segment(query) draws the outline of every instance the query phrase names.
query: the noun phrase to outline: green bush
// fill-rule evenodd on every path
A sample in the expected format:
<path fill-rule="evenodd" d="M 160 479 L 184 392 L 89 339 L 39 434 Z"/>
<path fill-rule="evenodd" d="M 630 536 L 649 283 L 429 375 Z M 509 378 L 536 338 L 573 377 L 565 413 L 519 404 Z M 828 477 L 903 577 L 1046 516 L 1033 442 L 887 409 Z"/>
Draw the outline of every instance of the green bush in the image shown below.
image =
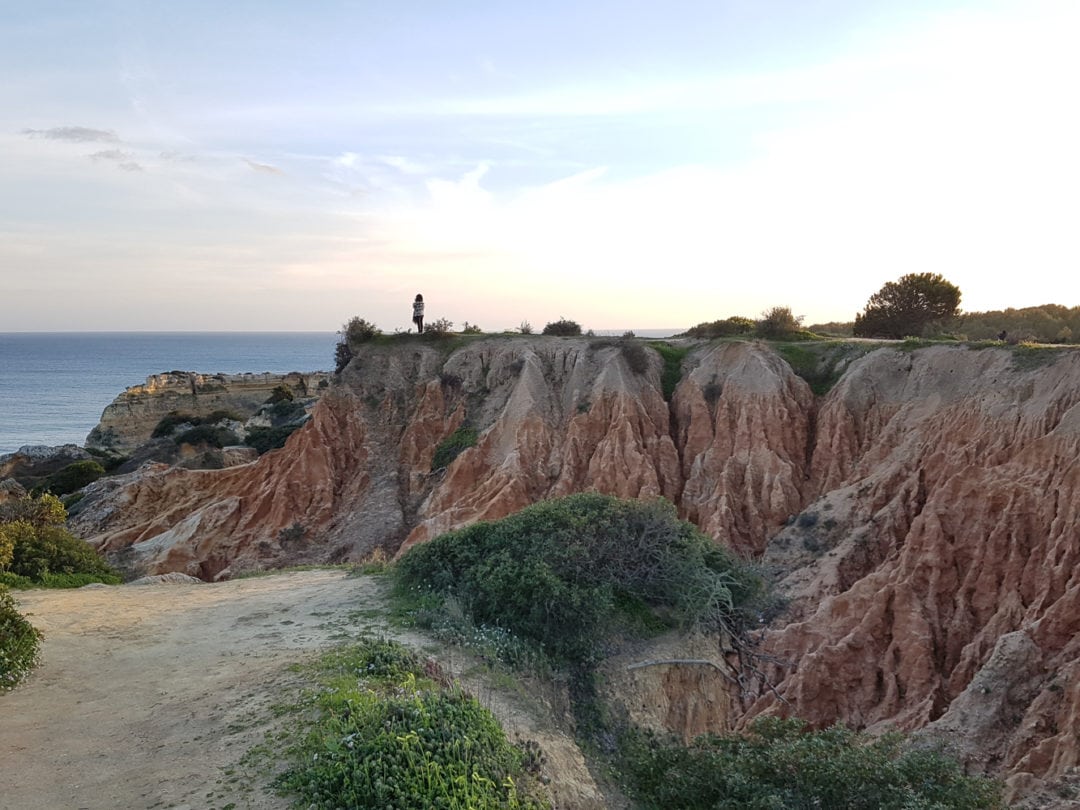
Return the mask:
<path fill-rule="evenodd" d="M 35 584 L 50 587 L 73 587 L 70 580 L 56 578 L 84 575 L 92 578 L 78 584 L 94 581 L 119 584 L 120 578 L 88 544 L 72 535 L 65 527 L 66 513 L 59 499 L 51 495 L 45 495 L 39 498 L 25 498 L 6 504 L 0 512 L 0 548 L 10 548 L 11 552 L 6 564 L 0 564 L 1 573 L 23 578 Z M 7 585 L 21 586 L 23 581 L 6 578 Z"/>
<path fill-rule="evenodd" d="M 0 530 L 0 571 L 7 569 L 13 559 L 14 543 L 14 538 Z"/>
<path fill-rule="evenodd" d="M 460 453 L 476 444 L 478 439 L 478 435 L 475 429 L 462 426 L 442 441 L 436 448 L 432 461 L 431 467 L 432 471 L 447 467 Z"/>
<path fill-rule="evenodd" d="M 283 447 L 288 437 L 300 427 L 297 423 L 278 427 L 254 427 L 247 430 L 244 444 L 254 448 L 262 455 L 272 449 Z"/>
<path fill-rule="evenodd" d="M 582 333 L 582 327 L 575 321 L 561 318 L 557 321 L 547 323 L 542 331 L 542 335 L 567 336 L 580 336 Z"/>
<path fill-rule="evenodd" d="M 322 810 L 342 808 L 445 808 L 489 810 L 508 808 L 539 810 L 550 807 L 526 773 L 521 750 L 510 744 L 492 714 L 456 687 L 444 691 L 414 655 L 395 642 L 365 638 L 356 645 L 323 657 L 317 668 L 322 690 L 306 692 L 302 698 L 303 715 L 314 718 L 301 740 L 288 751 L 293 765 L 274 782 L 281 791 L 297 796 L 297 806 Z"/>
<path fill-rule="evenodd" d="M 174 442 L 178 445 L 184 444 L 195 445 L 201 444 L 217 448 L 239 444 L 240 440 L 234 432 L 226 428 L 213 425 L 203 424 L 192 428 L 174 437 Z"/>
<path fill-rule="evenodd" d="M 6 588 L 0 585 L 0 691 L 12 688 L 24 678 L 38 664 L 41 635 L 17 609 L 14 600 Z"/>
<path fill-rule="evenodd" d="M 438 604 L 453 600 L 474 625 L 501 627 L 530 644 L 557 663 L 587 663 L 603 652 L 605 642 L 625 633 L 641 632 L 643 612 L 656 622 L 728 631 L 737 639 L 752 622 L 755 606 L 764 593 L 761 579 L 688 523 L 678 520 L 674 508 L 665 501 L 627 501 L 592 493 L 538 503 L 500 521 L 478 524 L 440 536 L 409 551 L 396 566 L 396 592 L 401 599 L 426 595 Z"/>
<path fill-rule="evenodd" d="M 726 319 L 701 323 L 687 330 L 687 336 L 700 339 L 710 339 L 750 334 L 755 330 L 755 322 L 745 317 L 734 316 Z"/>
<path fill-rule="evenodd" d="M 76 491 L 106 474 L 104 467 L 96 461 L 90 460 L 84 460 L 75 462 L 48 476 L 43 483 L 43 487 L 59 497 Z"/>
<path fill-rule="evenodd" d="M 177 426 L 188 424 L 195 426 L 201 424 L 201 419 L 189 413 L 176 411 L 172 411 L 162 418 L 155 427 L 151 434 L 152 438 L 161 438 L 171 436 Z"/>
<path fill-rule="evenodd" d="M 794 316 L 790 308 L 776 306 L 763 313 L 762 317 L 757 323 L 755 329 L 757 335 L 762 338 L 778 340 L 793 339 L 802 332 L 802 316 Z"/>
<path fill-rule="evenodd" d="M 768 718 L 755 721 L 747 735 L 704 736 L 687 746 L 638 731 L 628 732 L 621 741 L 622 769 L 640 805 L 648 810 L 674 808 L 716 808 L 720 810 L 765 810 L 775 808 L 844 808 L 848 810 L 946 810 L 970 810 L 1002 807 L 999 785 L 983 778 L 964 776 L 957 762 L 937 748 L 907 746 L 897 733 L 871 738 L 839 726 L 811 732 L 802 721 Z"/>
<path fill-rule="evenodd" d="M 265 404 L 273 404 L 283 402 L 292 402 L 294 399 L 294 395 L 291 389 L 286 385 L 277 385 L 272 391 L 270 395 L 265 402 Z"/>

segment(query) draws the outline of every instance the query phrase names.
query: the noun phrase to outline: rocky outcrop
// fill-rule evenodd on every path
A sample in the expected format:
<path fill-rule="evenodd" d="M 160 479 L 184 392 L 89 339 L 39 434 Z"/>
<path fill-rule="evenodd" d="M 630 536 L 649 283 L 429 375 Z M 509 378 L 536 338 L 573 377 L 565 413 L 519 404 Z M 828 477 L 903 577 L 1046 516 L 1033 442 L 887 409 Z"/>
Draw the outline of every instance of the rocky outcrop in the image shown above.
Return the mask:
<path fill-rule="evenodd" d="M 1080 353 L 1018 354 L 1003 348 L 880 348 L 851 363 L 830 393 L 820 398 L 768 347 L 750 342 L 692 346 L 671 403 L 661 394 L 659 356 L 632 365 L 617 342 L 522 337 L 479 340 L 446 355 L 435 343 L 368 346 L 347 368 L 284 448 L 241 467 L 217 471 L 151 470 L 91 485 L 78 509 L 77 528 L 105 551 L 146 573 L 178 571 L 209 579 L 245 568 L 290 562 L 360 559 L 377 547 L 393 552 L 472 521 L 501 517 L 537 500 L 589 489 L 630 497 L 664 496 L 717 540 L 763 559 L 791 600 L 789 612 L 763 633 L 763 649 L 778 661 L 765 671 L 775 689 L 748 703 L 685 699 L 713 669 L 693 663 L 648 673 L 688 730 L 741 723 L 760 713 L 793 713 L 822 725 L 838 721 L 873 730 L 895 726 L 960 738 L 968 758 L 1031 786 L 1080 765 L 1080 463 Z M 431 469 L 437 447 L 462 426 L 475 431 L 476 443 L 443 468 Z"/>
<path fill-rule="evenodd" d="M 230 411 L 245 418 L 252 416 L 267 400 L 277 387 L 285 386 L 299 398 L 317 397 L 329 383 L 329 375 L 323 372 L 276 374 L 202 374 L 194 372 L 173 371 L 148 377 L 145 384 L 129 387 L 105 408 L 99 423 L 87 437 L 86 447 L 125 454 L 130 453 L 148 442 L 154 429 L 163 417 L 173 412 L 182 412 L 198 417 L 204 417 L 216 411 Z"/>
<path fill-rule="evenodd" d="M 45 482 L 49 476 L 76 462 L 92 460 L 92 456 L 85 450 L 74 444 L 67 444 L 58 446 L 36 445 L 24 445 L 13 453 L 0 456 L 0 480 L 7 478 L 13 479 L 26 488 L 32 488 Z"/>

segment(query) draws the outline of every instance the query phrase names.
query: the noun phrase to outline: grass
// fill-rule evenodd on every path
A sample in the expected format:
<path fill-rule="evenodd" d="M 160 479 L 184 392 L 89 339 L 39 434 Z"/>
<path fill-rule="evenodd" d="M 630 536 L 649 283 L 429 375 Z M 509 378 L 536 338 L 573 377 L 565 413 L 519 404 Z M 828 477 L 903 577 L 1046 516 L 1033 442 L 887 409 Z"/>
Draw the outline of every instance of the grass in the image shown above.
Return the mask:
<path fill-rule="evenodd" d="M 462 426 L 443 440 L 436 448 L 432 459 L 431 470 L 434 471 L 448 466 L 463 451 L 476 445 L 478 438 L 477 432 L 474 428 Z"/>
<path fill-rule="evenodd" d="M 661 377 L 661 387 L 665 401 L 671 402 L 675 390 L 682 376 L 682 362 L 691 347 L 677 346 L 660 341 L 648 344 L 659 353 L 663 361 L 664 365 Z"/>
<path fill-rule="evenodd" d="M 801 341 L 799 342 L 774 342 L 770 344 L 775 352 L 783 358 L 797 375 L 806 381 L 816 396 L 825 396 L 832 388 L 852 361 L 881 346 L 874 343 L 856 343 L 848 341 Z"/>

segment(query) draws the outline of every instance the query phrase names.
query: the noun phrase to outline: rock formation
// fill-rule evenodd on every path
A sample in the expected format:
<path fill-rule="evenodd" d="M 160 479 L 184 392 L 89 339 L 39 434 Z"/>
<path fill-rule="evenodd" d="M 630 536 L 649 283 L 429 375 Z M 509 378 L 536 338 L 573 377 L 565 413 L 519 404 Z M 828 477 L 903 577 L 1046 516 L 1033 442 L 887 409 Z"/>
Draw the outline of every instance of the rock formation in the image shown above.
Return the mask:
<path fill-rule="evenodd" d="M 201 374 L 194 372 L 173 371 L 148 377 L 146 383 L 129 387 L 105 408 L 99 423 L 87 437 L 86 447 L 127 454 L 145 444 L 162 418 L 172 412 L 182 412 L 202 417 L 216 411 L 233 411 L 245 418 L 254 414 L 278 386 L 285 386 L 301 397 L 315 397 L 328 385 L 329 375 L 323 372 L 278 374 Z"/>
<path fill-rule="evenodd" d="M 360 559 L 378 547 L 392 552 L 451 528 L 503 516 L 537 500 L 589 489 L 630 497 L 664 496 L 718 541 L 762 558 L 791 600 L 789 611 L 764 632 L 762 649 L 778 660 L 766 673 L 777 690 L 736 708 L 709 697 L 732 725 L 764 712 L 794 713 L 820 725 L 840 721 L 876 730 L 892 725 L 958 739 L 968 759 L 1030 785 L 1080 764 L 1080 410 L 1080 353 L 1046 351 L 1033 355 L 1002 348 L 881 348 L 853 361 L 830 393 L 818 398 L 767 345 L 744 342 L 695 345 L 683 361 L 682 378 L 670 403 L 660 392 L 661 359 L 651 351 L 646 369 L 634 371 L 618 342 L 534 337 L 480 339 L 447 354 L 435 343 L 367 346 L 327 391 L 306 426 L 258 462 L 215 472 L 155 468 L 93 484 L 75 511 L 75 528 L 114 558 L 146 574 L 178 571 L 210 580 L 246 568 L 290 562 Z M 476 443 L 443 468 L 431 470 L 437 446 L 464 425 L 476 431 Z M 712 727 L 700 708 L 670 697 L 690 729 Z M 692 680 L 705 674 L 693 670 L 669 675 Z"/>

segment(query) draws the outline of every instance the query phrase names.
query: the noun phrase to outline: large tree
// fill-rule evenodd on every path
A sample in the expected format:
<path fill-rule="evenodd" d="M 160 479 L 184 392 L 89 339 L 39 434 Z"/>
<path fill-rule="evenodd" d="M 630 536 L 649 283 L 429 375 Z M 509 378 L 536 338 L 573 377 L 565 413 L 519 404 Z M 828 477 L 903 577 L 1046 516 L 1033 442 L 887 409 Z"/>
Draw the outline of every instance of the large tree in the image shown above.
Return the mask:
<path fill-rule="evenodd" d="M 853 329 L 854 335 L 864 337 L 901 338 L 908 336 L 922 336 L 927 326 L 932 322 L 945 320 L 957 315 L 961 296 L 960 289 L 943 278 L 940 274 L 929 273 L 908 274 L 893 282 L 888 282 L 876 293 L 871 296 L 863 313 L 857 315 Z"/>

